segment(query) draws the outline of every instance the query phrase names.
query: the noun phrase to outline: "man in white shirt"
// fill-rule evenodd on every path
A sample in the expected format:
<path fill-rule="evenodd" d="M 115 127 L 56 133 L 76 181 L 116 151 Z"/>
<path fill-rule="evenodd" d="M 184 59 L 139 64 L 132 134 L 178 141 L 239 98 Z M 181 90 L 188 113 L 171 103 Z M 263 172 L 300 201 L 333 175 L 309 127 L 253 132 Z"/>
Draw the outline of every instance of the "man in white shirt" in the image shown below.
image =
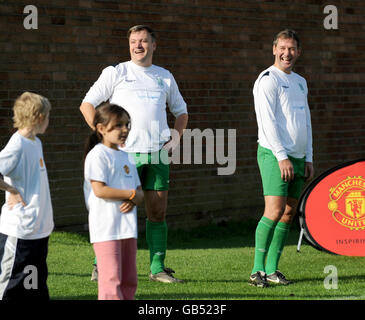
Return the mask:
<path fill-rule="evenodd" d="M 131 28 L 128 32 L 129 45 L 131 60 L 117 65 L 105 68 L 99 78 L 90 89 L 83 100 L 80 109 L 86 121 L 92 129 L 95 109 L 101 102 L 108 101 L 119 105 L 127 110 L 131 117 L 131 130 L 123 150 L 133 154 L 144 191 L 145 207 L 147 216 L 146 225 L 146 236 L 150 251 L 150 280 L 169 283 L 181 281 L 173 277 L 174 270 L 164 267 L 167 244 L 167 234 L 166 213 L 168 196 L 169 176 L 168 153 L 173 151 L 178 145 L 188 120 L 187 108 L 172 74 L 167 70 L 152 64 L 153 54 L 156 48 L 156 38 L 152 29 L 144 25 L 139 25 Z M 167 122 L 166 103 L 175 117 L 174 134 L 170 133 Z"/>
<path fill-rule="evenodd" d="M 258 125 L 258 140 L 259 144 L 257 157 L 262 180 L 265 203 L 265 209 L 264 214 L 257 226 L 254 265 L 249 281 L 252 286 L 267 287 L 269 282 L 286 285 L 290 283 L 278 269 L 279 260 L 296 210 L 297 202 L 305 182 L 311 180 L 314 174 L 312 159 L 312 132 L 310 114 L 307 98 L 308 91 L 306 80 L 291 70 L 301 53 L 300 41 L 295 31 L 286 29 L 278 33 L 274 39 L 273 52 L 275 59 L 274 65 L 263 71 L 256 80 L 253 90 L 256 116 Z M 264 260 L 267 256 L 266 266 Z"/>

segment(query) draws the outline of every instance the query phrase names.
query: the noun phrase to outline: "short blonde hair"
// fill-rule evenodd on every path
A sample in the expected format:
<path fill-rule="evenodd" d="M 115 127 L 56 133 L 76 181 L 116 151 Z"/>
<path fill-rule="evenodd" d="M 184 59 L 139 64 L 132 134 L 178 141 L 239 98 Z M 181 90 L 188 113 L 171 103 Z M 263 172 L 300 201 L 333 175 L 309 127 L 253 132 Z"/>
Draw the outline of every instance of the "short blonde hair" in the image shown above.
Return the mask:
<path fill-rule="evenodd" d="M 48 99 L 40 95 L 33 93 L 29 92 L 25 92 L 17 98 L 14 104 L 13 109 L 14 114 L 13 119 L 14 125 L 13 123 L 14 128 L 22 129 L 25 128 L 32 128 L 39 124 L 39 119 L 41 115 L 46 116 L 51 109 L 51 105 Z"/>

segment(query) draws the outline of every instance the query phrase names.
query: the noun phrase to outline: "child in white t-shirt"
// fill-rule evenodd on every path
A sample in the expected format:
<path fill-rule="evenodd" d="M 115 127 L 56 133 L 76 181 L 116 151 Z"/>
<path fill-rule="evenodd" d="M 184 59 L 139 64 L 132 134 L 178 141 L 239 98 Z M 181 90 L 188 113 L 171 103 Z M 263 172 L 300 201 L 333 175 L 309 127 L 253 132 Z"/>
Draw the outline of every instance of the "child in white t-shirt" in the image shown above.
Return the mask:
<path fill-rule="evenodd" d="M 36 135 L 44 133 L 48 126 L 51 106 L 47 98 L 34 93 L 24 92 L 15 102 L 13 109 L 14 113 L 14 127 L 18 129 L 12 136 L 5 147 L 0 153 L 0 172 L 4 177 L 4 181 L 0 179 L 0 189 L 6 191 L 6 201 L 1 210 L 0 227 L 0 300 L 6 300 L 49 299 L 47 283 L 48 272 L 46 263 L 48 248 L 48 239 L 54 227 L 52 206 L 47 173 L 43 155 L 42 143 Z M 31 281 L 27 281 L 26 277 L 31 277 Z"/>
<path fill-rule="evenodd" d="M 140 205 L 143 200 L 143 193 L 135 165 L 129 161 L 128 154 L 120 149 L 125 143 L 130 129 L 130 116 L 122 107 L 108 103 L 104 103 L 96 109 L 96 113 L 93 124 L 95 129 L 87 144 L 84 171 L 84 191 L 86 206 L 89 211 L 89 225 L 90 241 L 93 245 L 97 261 L 98 271 L 98 300 L 134 300 L 137 285 L 136 255 L 137 249 L 137 212 L 136 205 Z"/>

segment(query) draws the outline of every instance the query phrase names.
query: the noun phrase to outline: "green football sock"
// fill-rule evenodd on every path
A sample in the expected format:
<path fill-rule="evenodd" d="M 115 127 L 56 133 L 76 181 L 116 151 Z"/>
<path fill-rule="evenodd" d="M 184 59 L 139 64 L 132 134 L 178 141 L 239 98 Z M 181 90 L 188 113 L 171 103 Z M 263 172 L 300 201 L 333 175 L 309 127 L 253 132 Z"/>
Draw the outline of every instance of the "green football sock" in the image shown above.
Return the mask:
<path fill-rule="evenodd" d="M 164 262 L 166 254 L 167 244 L 167 226 L 166 221 L 160 222 L 152 222 L 147 219 L 146 222 L 146 239 L 149 247 L 150 253 L 150 268 L 152 275 L 163 271 L 164 267 Z"/>
<path fill-rule="evenodd" d="M 285 244 L 290 228 L 291 225 L 282 222 L 278 222 L 276 226 L 268 253 L 267 258 L 266 270 L 267 274 L 271 274 L 277 271 L 278 269 L 279 260 Z"/>
<path fill-rule="evenodd" d="M 265 271 L 265 260 L 267 252 L 271 242 L 275 227 L 277 222 L 263 216 L 259 222 L 256 229 L 255 238 L 255 251 L 254 266 L 251 273 L 252 274 L 258 271 Z"/>

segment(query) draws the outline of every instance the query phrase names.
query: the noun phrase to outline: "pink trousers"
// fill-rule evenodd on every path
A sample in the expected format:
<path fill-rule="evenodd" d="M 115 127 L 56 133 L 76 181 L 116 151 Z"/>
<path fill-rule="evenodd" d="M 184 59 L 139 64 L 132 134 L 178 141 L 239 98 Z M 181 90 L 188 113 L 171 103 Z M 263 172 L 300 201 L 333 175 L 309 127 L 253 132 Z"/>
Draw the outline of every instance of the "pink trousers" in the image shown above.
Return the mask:
<path fill-rule="evenodd" d="M 94 243 L 93 246 L 97 261 L 98 277 L 98 300 L 134 300 L 137 287 L 136 253 L 137 251 L 137 239 L 131 238 L 132 239 L 114 240 Z"/>

